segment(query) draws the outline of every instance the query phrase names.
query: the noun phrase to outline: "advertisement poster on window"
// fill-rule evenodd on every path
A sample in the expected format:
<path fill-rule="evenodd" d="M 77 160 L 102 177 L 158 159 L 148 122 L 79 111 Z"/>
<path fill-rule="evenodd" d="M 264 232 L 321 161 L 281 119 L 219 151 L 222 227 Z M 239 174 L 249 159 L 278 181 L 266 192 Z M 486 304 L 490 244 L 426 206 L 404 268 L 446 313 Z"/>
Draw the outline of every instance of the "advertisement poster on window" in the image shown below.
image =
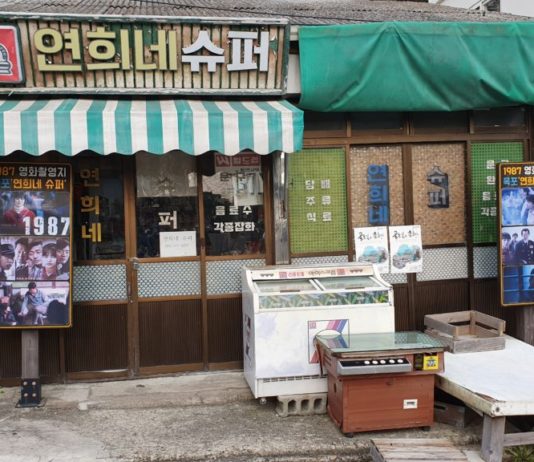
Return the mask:
<path fill-rule="evenodd" d="M 391 273 L 413 273 L 422 272 L 423 268 L 422 249 L 422 238 L 420 225 L 411 225 L 407 226 L 393 226 L 389 227 L 390 256 L 391 266 Z"/>
<path fill-rule="evenodd" d="M 501 305 L 508 306 L 534 303 L 534 162 L 523 162 L 521 163 L 504 163 L 498 164 L 498 222 L 500 230 L 499 251 L 499 266 L 501 297 Z"/>
<path fill-rule="evenodd" d="M 71 172 L 69 164 L 33 164 L 0 162 L 0 328 L 48 328 L 71 327 L 71 261 L 70 257 L 71 235 Z"/>
<path fill-rule="evenodd" d="M 370 227 L 354 228 L 354 237 L 356 260 L 358 262 L 371 263 L 375 265 L 380 273 L 389 273 L 389 267 L 388 234 L 387 226 L 380 226 L 378 227 Z"/>

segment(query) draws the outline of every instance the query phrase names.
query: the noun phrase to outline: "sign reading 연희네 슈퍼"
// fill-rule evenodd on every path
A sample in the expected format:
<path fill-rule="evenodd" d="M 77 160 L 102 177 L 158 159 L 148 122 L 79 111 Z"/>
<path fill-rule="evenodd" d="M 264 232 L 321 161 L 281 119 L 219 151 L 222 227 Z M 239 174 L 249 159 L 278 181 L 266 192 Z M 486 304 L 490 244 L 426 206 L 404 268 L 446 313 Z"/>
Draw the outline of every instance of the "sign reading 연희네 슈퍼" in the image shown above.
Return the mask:
<path fill-rule="evenodd" d="M 167 24 L 137 20 L 126 23 L 115 18 L 99 18 L 98 22 L 83 18 L 66 22 L 23 18 L 5 26 L 20 32 L 20 45 L 17 49 L 18 62 L 23 64 L 26 76 L 26 88 L 68 89 L 72 92 L 79 92 L 86 88 L 98 88 L 100 92 L 112 93 L 114 89 L 132 89 L 149 88 L 153 91 L 168 89 L 190 93 L 201 93 L 206 89 L 213 93 L 250 93 L 279 94 L 285 91 L 287 71 L 287 51 L 290 43 L 287 20 L 210 21 L 182 19 Z M 7 48 L 7 42 L 0 29 L 0 73 L 2 64 L 2 47 Z M 23 81 L 5 80 L 0 76 L 0 84 L 19 83 Z"/>
<path fill-rule="evenodd" d="M 71 194 L 72 186 L 70 165 L 58 164 L 2 163 L 0 165 L 0 328 L 30 328 L 71 327 L 71 260 L 70 256 L 71 238 Z"/>

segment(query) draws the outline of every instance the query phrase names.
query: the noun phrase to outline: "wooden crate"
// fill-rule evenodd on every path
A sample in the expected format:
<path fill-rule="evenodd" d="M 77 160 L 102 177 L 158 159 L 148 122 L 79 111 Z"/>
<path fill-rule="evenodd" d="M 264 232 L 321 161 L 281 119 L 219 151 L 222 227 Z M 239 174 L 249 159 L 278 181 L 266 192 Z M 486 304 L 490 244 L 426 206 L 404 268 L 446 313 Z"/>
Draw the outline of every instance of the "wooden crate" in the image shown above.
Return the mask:
<path fill-rule="evenodd" d="M 426 327 L 426 333 L 438 337 L 448 348 L 450 352 L 458 353 L 497 350 L 504 349 L 505 345 L 505 339 L 503 335 L 506 325 L 505 321 L 474 310 L 467 311 L 455 312 L 431 315 L 426 315 L 424 319 L 424 323 Z"/>

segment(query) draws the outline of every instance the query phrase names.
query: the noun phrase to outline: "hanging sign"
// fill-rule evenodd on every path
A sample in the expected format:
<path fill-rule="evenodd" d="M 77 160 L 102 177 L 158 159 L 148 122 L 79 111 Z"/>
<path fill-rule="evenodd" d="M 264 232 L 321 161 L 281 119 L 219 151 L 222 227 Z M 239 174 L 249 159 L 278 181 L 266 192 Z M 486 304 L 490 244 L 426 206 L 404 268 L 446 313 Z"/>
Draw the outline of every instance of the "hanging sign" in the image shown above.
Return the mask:
<path fill-rule="evenodd" d="M 55 164 L 6 163 L 0 162 L 0 328 L 30 328 L 71 327 L 71 261 L 70 257 L 71 237 L 71 171 L 69 165 Z"/>

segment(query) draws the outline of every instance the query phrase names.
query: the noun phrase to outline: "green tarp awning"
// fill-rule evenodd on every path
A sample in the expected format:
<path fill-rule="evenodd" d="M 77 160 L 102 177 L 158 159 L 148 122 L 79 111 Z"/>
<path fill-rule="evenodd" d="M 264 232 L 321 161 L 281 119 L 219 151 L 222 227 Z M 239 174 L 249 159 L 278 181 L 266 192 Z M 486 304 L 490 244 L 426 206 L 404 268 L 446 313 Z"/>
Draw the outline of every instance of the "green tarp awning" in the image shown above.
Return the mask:
<path fill-rule="evenodd" d="M 509 106 L 523 104 L 534 104 L 534 22 L 502 23 L 478 23 L 392 22 L 336 26 L 300 27 L 299 35 L 302 95 L 299 108 L 318 111 L 449 111 Z"/>

